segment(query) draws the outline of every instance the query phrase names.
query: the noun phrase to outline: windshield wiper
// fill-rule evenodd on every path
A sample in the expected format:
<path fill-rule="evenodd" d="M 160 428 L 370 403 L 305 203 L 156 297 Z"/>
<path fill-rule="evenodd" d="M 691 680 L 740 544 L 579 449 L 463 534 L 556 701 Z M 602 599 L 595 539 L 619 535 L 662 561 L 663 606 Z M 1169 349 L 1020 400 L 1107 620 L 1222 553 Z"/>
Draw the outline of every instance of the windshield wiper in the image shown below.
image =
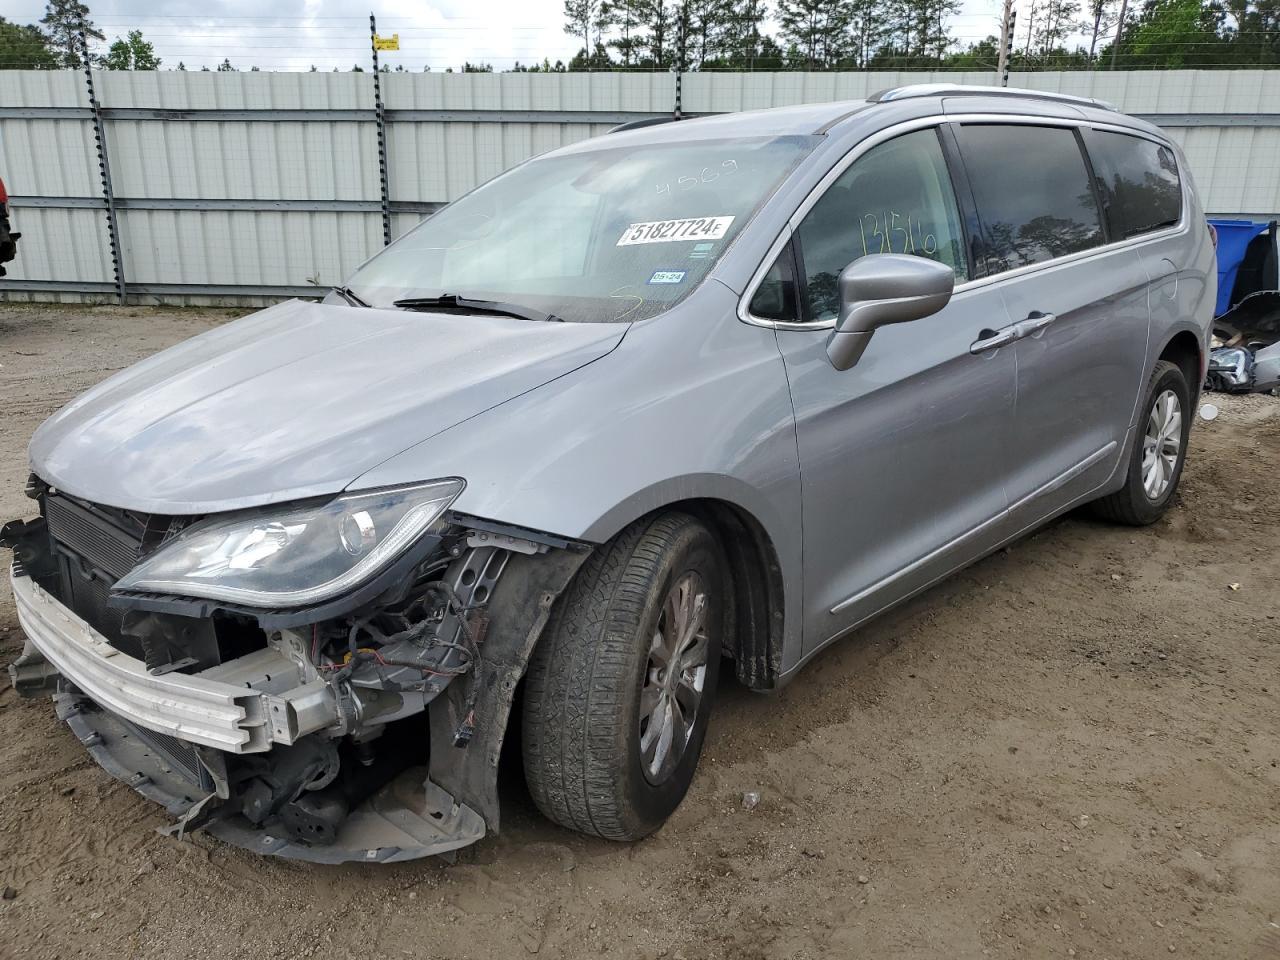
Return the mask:
<path fill-rule="evenodd" d="M 347 286 L 337 286 L 332 289 L 351 305 L 358 307 L 368 308 L 371 306 L 359 297 Z"/>
<path fill-rule="evenodd" d="M 553 314 L 536 310 L 516 304 L 503 302 L 471 299 L 453 294 L 445 294 L 434 297 L 407 298 L 394 301 L 393 305 L 402 309 L 427 311 L 434 310 L 457 310 L 538 321 L 563 322 L 561 318 Z"/>

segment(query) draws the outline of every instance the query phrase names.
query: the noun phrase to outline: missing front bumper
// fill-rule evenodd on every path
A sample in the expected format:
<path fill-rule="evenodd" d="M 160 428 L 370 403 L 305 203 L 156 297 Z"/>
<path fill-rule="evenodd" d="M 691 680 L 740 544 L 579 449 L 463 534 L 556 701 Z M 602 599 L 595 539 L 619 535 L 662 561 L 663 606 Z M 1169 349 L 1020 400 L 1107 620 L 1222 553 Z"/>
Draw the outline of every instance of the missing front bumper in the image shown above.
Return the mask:
<path fill-rule="evenodd" d="M 259 853 L 315 862 L 392 862 L 448 853 L 483 838 L 486 826 L 480 815 L 427 778 L 425 767 L 405 770 L 367 797 L 346 816 L 331 843 L 303 843 L 273 825 L 259 828 L 231 807 L 221 811 L 216 803 L 217 778 L 197 748 L 215 748 L 206 755 L 260 755 L 277 746 L 288 746 L 338 721 L 335 697 L 322 681 L 301 682 L 296 664 L 269 648 L 196 674 L 150 674 L 144 663 L 115 649 L 97 631 L 23 573 L 15 570 L 10 575 L 20 624 L 28 639 L 22 656 L 9 668 L 15 687 L 29 696 L 53 691 L 59 715 L 103 769 L 183 821 L 200 824 L 218 838 Z"/>
<path fill-rule="evenodd" d="M 338 721 L 336 698 L 323 682 L 304 682 L 296 663 L 269 648 L 196 674 L 169 673 L 157 676 L 149 672 L 145 663 L 114 648 L 106 638 L 18 569 L 14 569 L 10 579 L 20 624 L 28 640 L 23 654 L 10 670 L 15 689 L 39 692 L 48 684 L 51 668 L 100 705 L 136 725 L 159 734 L 237 754 L 260 753 L 277 744 L 291 744 L 306 735 Z"/>
<path fill-rule="evenodd" d="M 182 821 L 203 810 L 211 810 L 200 826 L 225 842 L 262 854 L 318 863 L 365 862 L 387 863 L 446 854 L 480 840 L 485 834 L 485 824 L 480 815 L 428 779 L 424 767 L 407 769 L 367 798 L 347 816 L 332 843 L 321 845 L 303 843 L 277 829 L 256 827 L 240 814 L 228 815 L 208 802 L 215 789 L 215 780 L 192 745 L 139 728 L 75 692 L 65 689 L 55 696 L 58 712 L 100 767 Z"/>

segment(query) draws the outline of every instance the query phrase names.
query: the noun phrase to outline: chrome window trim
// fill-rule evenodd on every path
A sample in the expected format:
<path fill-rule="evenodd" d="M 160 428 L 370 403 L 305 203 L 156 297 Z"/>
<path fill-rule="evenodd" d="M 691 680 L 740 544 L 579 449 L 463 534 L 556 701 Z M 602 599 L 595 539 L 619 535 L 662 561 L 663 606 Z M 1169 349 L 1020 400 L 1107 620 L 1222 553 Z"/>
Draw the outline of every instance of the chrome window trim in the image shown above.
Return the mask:
<path fill-rule="evenodd" d="M 1144 130 L 1099 120 L 1037 116 L 1032 114 L 970 113 L 966 114 L 936 114 L 906 121 L 883 129 L 861 140 L 844 155 L 810 191 L 792 214 L 751 278 L 739 300 L 737 314 L 740 321 L 751 325 L 781 330 L 829 330 L 834 328 L 835 318 L 817 322 L 771 320 L 754 316 L 749 309 L 750 302 L 783 247 L 794 235 L 803 219 L 831 186 L 851 165 L 876 146 L 900 135 L 949 123 L 987 122 L 1073 128 L 1090 128 L 1136 136 L 1170 148 L 1178 159 L 1178 152 L 1173 141 Z M 954 295 L 960 295 L 1004 281 L 1081 262 L 1107 253 L 1158 241 L 1190 231 L 1187 177 L 1179 162 L 1180 181 L 1183 194 L 1181 218 L 1178 224 L 1138 236 L 1110 242 L 1072 254 L 961 282 L 955 286 Z"/>

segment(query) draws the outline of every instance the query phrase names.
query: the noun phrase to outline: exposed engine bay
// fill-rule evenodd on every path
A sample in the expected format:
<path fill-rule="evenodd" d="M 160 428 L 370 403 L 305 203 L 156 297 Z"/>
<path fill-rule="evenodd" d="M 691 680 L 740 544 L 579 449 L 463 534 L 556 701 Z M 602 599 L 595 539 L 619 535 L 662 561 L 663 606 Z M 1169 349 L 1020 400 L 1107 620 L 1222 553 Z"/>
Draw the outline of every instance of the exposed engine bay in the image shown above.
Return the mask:
<path fill-rule="evenodd" d="M 6 524 L 0 542 L 14 550 L 13 590 L 28 643 L 10 670 L 15 689 L 25 697 L 53 694 L 60 716 L 107 771 L 168 808 L 176 833 L 200 829 L 259 852 L 323 862 L 401 860 L 452 851 L 498 829 L 497 764 L 514 691 L 553 603 L 590 550 L 585 544 L 447 513 L 403 559 L 357 593 L 310 608 L 254 610 L 225 602 L 113 590 L 127 571 L 198 518 L 142 517 L 65 496 L 34 477 L 27 492 L 40 503 L 40 519 Z"/>

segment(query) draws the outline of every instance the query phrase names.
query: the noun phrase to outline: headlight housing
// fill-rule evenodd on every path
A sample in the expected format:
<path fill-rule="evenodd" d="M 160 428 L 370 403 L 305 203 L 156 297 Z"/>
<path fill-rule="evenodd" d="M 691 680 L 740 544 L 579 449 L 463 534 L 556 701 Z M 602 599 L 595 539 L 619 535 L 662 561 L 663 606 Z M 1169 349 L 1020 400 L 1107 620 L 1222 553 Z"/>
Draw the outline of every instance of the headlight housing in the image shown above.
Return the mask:
<path fill-rule="evenodd" d="M 461 479 L 454 478 L 407 486 L 347 494 L 325 503 L 210 518 L 192 525 L 132 570 L 115 585 L 115 590 L 171 594 L 222 600 L 247 606 L 275 608 L 312 605 L 347 592 L 389 565 L 434 525 L 466 485 Z"/>

